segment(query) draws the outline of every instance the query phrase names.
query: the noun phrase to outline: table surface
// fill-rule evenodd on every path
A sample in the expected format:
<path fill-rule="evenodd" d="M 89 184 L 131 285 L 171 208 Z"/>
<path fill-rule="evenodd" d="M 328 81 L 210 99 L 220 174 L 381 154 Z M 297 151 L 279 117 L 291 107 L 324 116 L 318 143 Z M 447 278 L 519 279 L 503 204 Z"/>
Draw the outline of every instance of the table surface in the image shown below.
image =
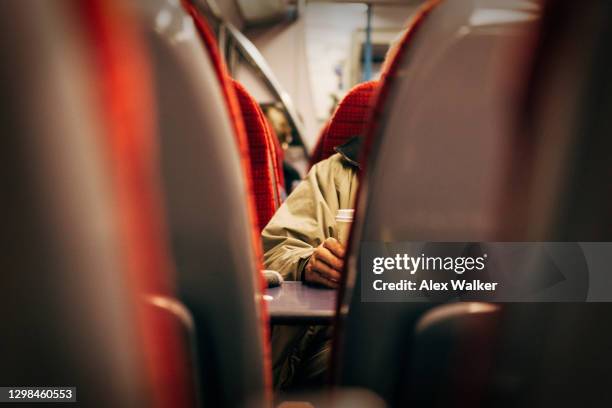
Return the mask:
<path fill-rule="evenodd" d="M 336 306 L 336 299 L 337 291 L 335 290 L 310 286 L 299 282 L 285 281 L 281 286 L 273 288 L 268 288 L 264 297 L 267 301 L 271 323 L 276 324 L 330 324 L 335 314 Z"/>

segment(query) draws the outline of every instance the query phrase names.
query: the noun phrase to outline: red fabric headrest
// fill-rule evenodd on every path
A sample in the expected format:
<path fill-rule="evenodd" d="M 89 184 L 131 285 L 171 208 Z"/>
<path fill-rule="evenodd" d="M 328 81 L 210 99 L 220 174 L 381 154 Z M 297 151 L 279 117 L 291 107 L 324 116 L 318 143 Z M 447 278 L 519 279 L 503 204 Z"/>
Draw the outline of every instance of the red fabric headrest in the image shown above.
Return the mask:
<path fill-rule="evenodd" d="M 311 158 L 311 165 L 317 162 L 325 159 L 334 154 L 334 147 L 344 143 L 354 136 L 362 136 L 367 128 L 367 123 L 370 118 L 374 100 L 374 96 L 378 88 L 379 81 L 368 81 L 357 85 L 350 90 L 337 107 L 327 126 L 324 130 Z"/>
<path fill-rule="evenodd" d="M 247 138 L 251 170 L 251 183 L 253 188 L 259 231 L 264 228 L 280 205 L 280 196 L 277 157 L 269 126 L 261 109 L 256 101 L 241 84 L 234 80 L 233 82 L 245 126 Z"/>

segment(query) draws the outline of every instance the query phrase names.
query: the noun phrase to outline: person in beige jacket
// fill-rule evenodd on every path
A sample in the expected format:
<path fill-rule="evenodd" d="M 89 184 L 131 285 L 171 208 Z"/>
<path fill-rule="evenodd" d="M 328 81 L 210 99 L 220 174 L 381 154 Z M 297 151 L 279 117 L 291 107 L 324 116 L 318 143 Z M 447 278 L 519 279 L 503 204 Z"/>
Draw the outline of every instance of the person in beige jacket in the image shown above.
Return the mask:
<path fill-rule="evenodd" d="M 301 281 L 336 289 L 339 283 L 343 266 L 345 249 L 336 239 L 335 215 L 338 209 L 353 208 L 357 187 L 358 155 L 362 138 L 355 137 L 335 149 L 337 153 L 314 165 L 306 177 L 278 210 L 262 232 L 265 267 L 279 272 L 285 280 Z M 312 326 L 275 326 L 272 331 L 272 353 L 275 388 L 282 389 L 309 387 L 323 384 L 328 363 L 331 337 L 330 327 Z"/>
<path fill-rule="evenodd" d="M 337 234 L 335 220 L 337 210 L 353 208 L 357 191 L 357 173 L 360 167 L 358 160 L 362 139 L 356 136 L 344 144 L 335 148 L 336 154 L 314 165 L 307 176 L 279 209 L 262 232 L 265 268 L 279 271 L 284 279 L 316 284 L 337 289 L 343 268 L 345 249 L 335 238 Z M 290 326 L 275 326 L 272 331 L 272 353 L 275 389 L 304 388 L 324 384 L 330 354 L 331 332 L 330 327 L 312 326 L 308 327 Z M 390 44 L 381 72 L 384 79 L 403 42 L 409 34 L 410 23 Z"/>

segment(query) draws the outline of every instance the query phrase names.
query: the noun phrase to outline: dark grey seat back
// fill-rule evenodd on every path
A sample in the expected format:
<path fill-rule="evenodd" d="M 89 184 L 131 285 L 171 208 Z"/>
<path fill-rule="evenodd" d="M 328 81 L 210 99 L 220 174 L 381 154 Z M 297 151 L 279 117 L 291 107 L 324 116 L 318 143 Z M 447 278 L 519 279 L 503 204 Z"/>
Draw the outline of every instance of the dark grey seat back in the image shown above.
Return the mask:
<path fill-rule="evenodd" d="M 570 1 L 551 2 L 543 21 L 542 34 L 527 101 L 525 133 L 530 143 L 534 164 L 525 224 L 538 226 L 531 234 L 544 241 L 595 242 L 609 243 L 612 239 L 612 196 L 609 188 L 612 175 L 612 79 L 609 74 L 612 70 L 612 4 L 603 1 L 577 5 Z M 501 322 L 494 361 L 483 397 L 483 404 L 489 406 L 609 406 L 612 402 L 612 348 L 611 303 L 567 303 L 511 304 L 505 306 Z M 588 298 L 609 297 L 596 283 L 596 276 L 591 276 L 588 291 Z M 596 254 L 590 251 L 589 264 L 595 260 Z"/>
<path fill-rule="evenodd" d="M 169 230 L 178 281 L 180 299 L 192 313 L 196 330 L 200 393 L 203 404 L 207 406 L 241 406 L 248 400 L 263 398 L 265 391 L 265 372 L 263 338 L 264 322 L 260 308 L 259 266 L 255 258 L 251 221 L 247 212 L 249 200 L 238 147 L 222 91 L 212 63 L 191 18 L 183 10 L 179 2 L 163 0 L 145 0 L 137 2 L 147 30 L 147 37 L 153 54 L 157 91 L 160 143 L 160 165 Z"/>
<path fill-rule="evenodd" d="M 3 134 L 0 143 L 0 182 L 2 193 L 0 204 L 3 213 L 0 298 L 2 333 L 0 337 L 0 383 L 5 386 L 77 386 L 77 401 L 85 407 L 129 407 L 149 405 L 147 382 L 134 312 L 134 294 L 128 290 L 126 266 L 121 251 L 121 241 L 109 167 L 102 146 L 101 108 L 95 97 L 95 84 L 90 68 L 93 63 L 83 41 L 87 34 L 70 2 L 6 1 L 0 19 L 5 30 L 0 41 L 2 87 L 0 91 Z"/>
<path fill-rule="evenodd" d="M 609 46 L 612 37 L 610 4 L 596 1 L 584 7 L 565 1 L 553 2 L 546 11 L 534 59 L 527 48 L 508 61 L 510 68 L 481 71 L 495 59 L 497 45 L 469 71 L 458 69 L 440 76 L 448 91 L 438 93 L 439 123 L 429 120 L 434 106 L 427 96 L 417 108 L 432 128 L 412 128 L 409 98 L 399 105 L 406 108 L 405 147 L 401 145 L 400 132 L 393 133 L 394 117 L 386 109 L 398 110 L 400 88 L 393 89 L 380 121 L 387 131 L 379 134 L 374 150 L 376 160 L 366 178 L 367 195 L 362 197 L 363 220 L 357 237 L 364 240 L 449 241 L 610 241 L 610 167 L 611 65 Z M 359 270 L 345 331 L 345 358 L 340 380 L 352 384 L 374 384 L 374 388 L 390 393 L 389 402 L 429 406 L 465 405 L 470 406 L 608 406 L 612 399 L 612 376 L 608 375 L 612 359 L 612 332 L 609 328 L 610 305 L 606 303 L 574 303 L 502 304 L 496 313 L 476 317 L 465 312 L 431 323 L 424 333 L 412 317 L 419 305 L 409 304 L 372 305 L 359 303 Z M 359 374 L 359 353 L 370 354 L 370 350 L 382 350 L 375 361 L 388 357 L 379 366 L 393 367 L 396 383 L 382 383 L 373 374 L 366 378 Z M 404 335 L 388 345 L 412 350 L 408 357 L 392 356 L 400 363 L 394 363 L 379 340 L 367 332 L 375 324 L 378 332 Z M 526 63 L 532 75 L 527 83 L 500 80 L 502 74 Z M 419 60 L 415 49 L 404 77 L 406 81 L 413 77 Z M 390 191 L 385 179 L 397 177 L 396 192 Z M 470 81 L 478 76 L 484 81 L 480 89 Z M 464 81 L 477 92 L 469 93 L 460 81 Z M 425 84 L 419 80 L 405 95 Z M 454 359 L 467 345 L 469 354 Z M 396 159 L 401 154 L 408 155 L 404 162 Z M 374 323 L 375 313 L 385 319 Z M 458 83 L 447 82 L 456 74 Z M 447 69 L 458 68 L 448 61 Z M 494 80 L 484 80 L 492 73 Z"/>
<path fill-rule="evenodd" d="M 378 109 L 371 147 L 358 203 L 353 242 L 447 241 L 490 241 L 497 236 L 496 222 L 507 175 L 507 165 L 513 158 L 508 146 L 514 136 L 514 116 L 533 32 L 538 10 L 526 2 L 472 1 L 468 2 L 442 1 L 423 20 L 398 61 L 397 70 L 386 79 Z M 344 301 L 348 306 L 348 316 L 341 324 L 337 380 L 340 384 L 371 388 L 393 405 L 400 401 L 406 372 L 411 364 L 410 350 L 414 340 L 414 328 L 421 315 L 432 307 L 433 303 L 361 303 L 359 245 L 355 244 L 348 258 L 348 283 Z"/>

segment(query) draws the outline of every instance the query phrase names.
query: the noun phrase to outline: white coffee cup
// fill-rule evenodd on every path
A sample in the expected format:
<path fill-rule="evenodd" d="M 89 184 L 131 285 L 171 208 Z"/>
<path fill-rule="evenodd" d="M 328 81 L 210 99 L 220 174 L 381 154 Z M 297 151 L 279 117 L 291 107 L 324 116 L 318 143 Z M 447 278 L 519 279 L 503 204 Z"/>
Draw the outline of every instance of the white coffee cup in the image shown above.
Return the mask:
<path fill-rule="evenodd" d="M 336 232 L 337 238 L 340 243 L 345 246 L 347 245 L 351 227 L 354 217 L 354 209 L 338 209 L 335 219 L 336 223 Z"/>

